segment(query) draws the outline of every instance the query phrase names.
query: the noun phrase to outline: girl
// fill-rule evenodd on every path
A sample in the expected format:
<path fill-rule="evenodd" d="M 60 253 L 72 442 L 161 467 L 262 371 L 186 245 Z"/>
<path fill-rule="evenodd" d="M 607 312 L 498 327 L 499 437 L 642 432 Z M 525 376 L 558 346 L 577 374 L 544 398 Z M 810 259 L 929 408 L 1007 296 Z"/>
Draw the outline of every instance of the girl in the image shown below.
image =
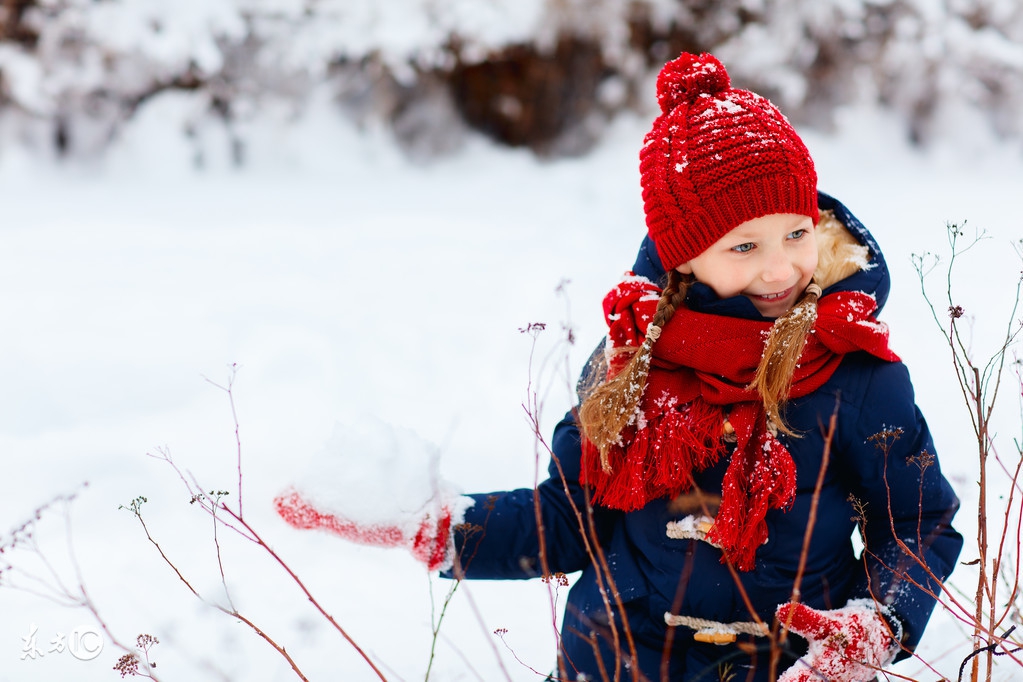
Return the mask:
<path fill-rule="evenodd" d="M 603 300 L 610 333 L 582 381 L 581 404 L 555 428 L 550 478 L 534 489 L 470 496 L 472 507 L 446 496 L 405 528 L 356 525 L 293 489 L 276 500 L 279 513 L 294 526 L 327 528 L 347 537 L 380 544 L 408 544 L 427 565 L 459 578 L 510 579 L 582 571 L 568 595 L 555 680 L 757 680 L 866 682 L 889 662 L 914 650 L 963 542 L 950 525 L 959 503 L 940 470 L 926 423 L 916 408 L 908 372 L 887 344 L 887 328 L 875 319 L 889 292 L 888 270 L 875 241 L 841 203 L 817 191 L 813 160 L 791 125 L 767 99 L 732 86 L 723 66 L 712 55 L 684 55 L 665 66 L 657 81 L 660 110 L 639 156 L 648 235 L 633 269 Z M 857 557 L 850 537 L 858 526 L 865 548 Z"/>

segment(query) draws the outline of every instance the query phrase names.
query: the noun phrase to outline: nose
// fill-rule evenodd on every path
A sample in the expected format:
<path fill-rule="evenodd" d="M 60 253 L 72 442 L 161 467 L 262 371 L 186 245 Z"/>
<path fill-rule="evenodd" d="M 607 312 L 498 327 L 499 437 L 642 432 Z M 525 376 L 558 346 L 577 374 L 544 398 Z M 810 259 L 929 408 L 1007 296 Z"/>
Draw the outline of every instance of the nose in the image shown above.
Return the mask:
<path fill-rule="evenodd" d="M 790 259 L 783 249 L 779 249 L 766 256 L 762 272 L 761 277 L 764 282 L 784 282 L 791 278 L 794 271 L 794 267 Z"/>

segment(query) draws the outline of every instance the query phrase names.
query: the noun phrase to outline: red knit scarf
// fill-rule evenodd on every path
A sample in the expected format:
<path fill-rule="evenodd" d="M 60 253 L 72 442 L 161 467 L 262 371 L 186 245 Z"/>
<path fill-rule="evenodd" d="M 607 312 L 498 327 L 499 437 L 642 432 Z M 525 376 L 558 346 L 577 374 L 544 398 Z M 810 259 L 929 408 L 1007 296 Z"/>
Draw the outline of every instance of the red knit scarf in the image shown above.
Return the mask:
<path fill-rule="evenodd" d="M 703 313 L 680 307 L 657 339 L 639 415 L 609 452 L 610 473 L 603 470 L 596 446 L 584 439 L 582 480 L 593 487 L 595 503 L 625 511 L 637 510 L 656 498 L 677 496 L 692 489 L 694 473 L 712 467 L 727 451 L 721 437 L 726 418 L 735 430 L 736 445 L 724 476 L 721 505 L 708 537 L 740 571 L 753 569 L 756 549 L 767 539 L 766 515 L 769 509 L 788 509 L 795 499 L 796 473 L 791 454 L 767 428 L 765 411 L 759 394 L 751 387 L 772 323 Z M 836 292 L 818 300 L 816 320 L 797 365 L 789 398 L 804 396 L 821 387 L 831 377 L 846 353 L 862 350 L 890 362 L 900 359 L 888 348 L 888 327 L 874 318 L 876 300 L 863 292 Z M 612 348 L 641 345 L 662 291 L 647 279 L 627 273 L 625 279 L 603 300 Z M 621 370 L 621 361 L 608 369 L 611 376 Z"/>

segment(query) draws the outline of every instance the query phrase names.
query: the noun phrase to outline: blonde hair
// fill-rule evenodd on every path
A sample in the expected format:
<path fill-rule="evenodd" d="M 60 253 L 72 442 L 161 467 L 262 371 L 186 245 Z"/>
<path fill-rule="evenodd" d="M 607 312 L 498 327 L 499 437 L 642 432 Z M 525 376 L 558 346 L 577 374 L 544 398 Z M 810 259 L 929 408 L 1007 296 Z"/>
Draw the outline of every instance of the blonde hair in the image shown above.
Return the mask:
<path fill-rule="evenodd" d="M 818 231 L 820 255 L 818 269 L 802 297 L 793 308 L 775 320 L 766 339 L 763 354 L 750 387 L 759 393 L 770 427 L 792 436 L 796 435 L 785 423 L 781 413 L 790 391 L 796 368 L 804 347 L 806 338 L 817 319 L 817 303 L 823 288 L 866 266 L 869 254 L 828 210 L 821 213 Z M 614 376 L 584 390 L 584 399 L 579 410 L 579 423 L 585 435 L 599 449 L 603 470 L 610 471 L 608 453 L 613 446 L 621 443 L 621 431 L 637 419 L 648 375 L 653 345 L 660 332 L 684 301 L 693 278 L 671 269 L 646 338 L 641 346 L 616 349 L 611 352 L 631 355 L 627 365 Z M 593 369 L 594 381 L 599 381 L 607 370 L 605 364 Z"/>
<path fill-rule="evenodd" d="M 796 368 L 805 344 L 806 336 L 812 328 L 817 318 L 817 302 L 823 290 L 812 280 L 800 301 L 787 312 L 775 320 L 768 335 L 763 353 L 751 386 L 759 393 L 765 409 L 769 426 L 790 435 L 795 435 L 785 423 L 781 415 L 781 409 L 788 397 Z"/>
<path fill-rule="evenodd" d="M 684 301 L 693 277 L 671 270 L 668 274 L 668 280 L 660 298 L 643 344 L 638 347 L 624 347 L 608 351 L 616 355 L 632 355 L 627 363 L 617 374 L 589 389 L 579 409 L 579 423 L 585 435 L 599 449 L 602 468 L 610 472 L 608 453 L 611 447 L 620 442 L 622 430 L 634 421 L 639 413 L 641 399 L 646 385 L 653 344 L 661 331 Z M 593 369 L 594 380 L 599 380 L 606 369 L 606 362 Z"/>

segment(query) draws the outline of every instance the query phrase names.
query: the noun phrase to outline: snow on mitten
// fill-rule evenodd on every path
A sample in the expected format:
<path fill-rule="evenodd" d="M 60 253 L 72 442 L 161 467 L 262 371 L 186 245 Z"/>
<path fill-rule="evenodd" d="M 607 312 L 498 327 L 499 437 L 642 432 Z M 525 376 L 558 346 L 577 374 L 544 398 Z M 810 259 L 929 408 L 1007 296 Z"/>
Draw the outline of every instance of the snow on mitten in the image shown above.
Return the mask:
<path fill-rule="evenodd" d="M 784 603 L 775 610 L 778 621 L 790 631 L 806 638 L 809 643 L 808 652 L 778 678 L 778 682 L 867 682 L 874 679 L 880 669 L 892 661 L 899 650 L 897 641 L 901 638 L 900 628 L 894 617 L 890 622 L 883 618 L 873 600 L 851 600 L 843 609 L 819 611 L 800 603 Z"/>
<path fill-rule="evenodd" d="M 406 548 L 431 571 L 451 567 L 453 560 L 454 546 L 451 529 L 463 521 L 465 511 L 474 503 L 471 498 L 462 496 L 437 475 L 437 450 L 409 430 L 395 428 L 379 422 L 364 421 L 357 425 L 338 425 L 323 453 L 313 459 L 306 475 L 275 498 L 274 505 L 279 516 L 291 526 L 301 529 L 323 529 L 348 540 L 367 545 Z"/>

